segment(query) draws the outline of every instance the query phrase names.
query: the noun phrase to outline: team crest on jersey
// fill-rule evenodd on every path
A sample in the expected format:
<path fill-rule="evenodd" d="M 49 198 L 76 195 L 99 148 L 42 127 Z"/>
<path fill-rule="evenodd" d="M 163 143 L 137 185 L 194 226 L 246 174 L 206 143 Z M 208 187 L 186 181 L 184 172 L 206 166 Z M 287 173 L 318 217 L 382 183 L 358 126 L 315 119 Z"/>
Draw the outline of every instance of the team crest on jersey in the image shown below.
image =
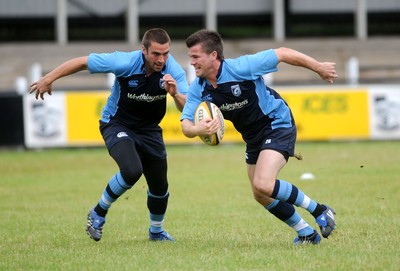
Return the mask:
<path fill-rule="evenodd" d="M 242 93 L 241 90 L 240 86 L 237 83 L 236 85 L 232 85 L 231 87 L 231 91 L 234 96 L 239 97 L 241 94 Z"/>
<path fill-rule="evenodd" d="M 160 79 L 159 82 L 159 86 L 161 89 L 165 89 L 164 84 L 165 81 L 162 79 Z"/>

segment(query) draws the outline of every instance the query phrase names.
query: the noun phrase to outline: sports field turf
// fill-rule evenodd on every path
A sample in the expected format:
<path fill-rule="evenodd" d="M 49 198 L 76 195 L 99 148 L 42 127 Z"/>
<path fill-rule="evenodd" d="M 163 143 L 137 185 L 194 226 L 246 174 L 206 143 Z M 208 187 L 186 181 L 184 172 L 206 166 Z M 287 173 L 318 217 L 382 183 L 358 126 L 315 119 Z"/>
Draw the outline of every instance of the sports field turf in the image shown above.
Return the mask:
<path fill-rule="evenodd" d="M 303 160 L 291 159 L 280 175 L 282 179 L 292 182 L 314 199 L 333 207 L 337 213 L 337 231 L 328 239 L 323 239 L 319 246 L 293 246 L 294 231 L 266 211 L 253 200 L 244 162 L 244 145 L 225 145 L 210 147 L 205 145 L 189 146 L 168 146 L 170 191 L 171 195 L 164 228 L 178 241 L 172 243 L 156 243 L 147 240 L 148 214 L 146 203 L 146 185 L 143 178 L 113 205 L 107 217 L 102 241 L 96 243 L 87 236 L 84 229 L 88 210 L 97 202 L 108 179 L 117 171 L 116 166 L 104 148 L 76 149 L 57 149 L 37 151 L 26 151 L 4 150 L 0 152 L 0 270 L 216 270 L 400 270 L 400 217 L 399 213 L 400 193 L 400 141 L 380 142 L 298 143 L 296 151 L 303 156 Z M 298 179 L 303 172 L 312 172 L 317 179 L 307 181 Z M 298 209 L 310 225 L 316 227 L 314 218 L 302 209 Z"/>

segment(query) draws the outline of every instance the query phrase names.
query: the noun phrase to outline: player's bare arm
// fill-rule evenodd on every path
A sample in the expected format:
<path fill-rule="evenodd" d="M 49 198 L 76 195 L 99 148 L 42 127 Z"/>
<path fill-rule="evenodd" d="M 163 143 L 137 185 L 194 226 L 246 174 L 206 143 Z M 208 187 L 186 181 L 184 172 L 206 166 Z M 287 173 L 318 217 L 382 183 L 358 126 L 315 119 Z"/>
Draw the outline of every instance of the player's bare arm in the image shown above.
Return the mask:
<path fill-rule="evenodd" d="M 87 69 L 88 59 L 87 55 L 82 57 L 78 57 L 65 62 L 38 80 L 38 81 L 34 82 L 30 85 L 30 89 L 29 94 L 35 92 L 36 99 L 40 98 L 44 101 L 44 94 L 47 92 L 50 96 L 52 93 L 52 83 L 58 79 L 65 76 Z"/>
<path fill-rule="evenodd" d="M 205 119 L 196 124 L 187 119 L 182 120 L 182 131 L 184 135 L 190 138 L 201 135 L 211 135 L 215 134 L 218 130 L 220 125 L 218 119 L 205 118 Z"/>
<path fill-rule="evenodd" d="M 320 62 L 313 58 L 309 56 L 295 50 L 289 48 L 281 47 L 274 50 L 278 58 L 278 62 L 283 62 L 295 66 L 300 66 L 311 70 L 315 72 L 324 80 L 330 83 L 333 83 L 333 80 L 338 77 L 335 68 L 336 63 L 330 62 Z"/>
<path fill-rule="evenodd" d="M 178 91 L 176 80 L 169 74 L 167 74 L 163 76 L 165 90 L 171 95 L 174 99 L 175 104 L 178 110 L 182 112 L 184 106 L 186 101 L 186 95 L 179 93 L 179 89 Z"/>

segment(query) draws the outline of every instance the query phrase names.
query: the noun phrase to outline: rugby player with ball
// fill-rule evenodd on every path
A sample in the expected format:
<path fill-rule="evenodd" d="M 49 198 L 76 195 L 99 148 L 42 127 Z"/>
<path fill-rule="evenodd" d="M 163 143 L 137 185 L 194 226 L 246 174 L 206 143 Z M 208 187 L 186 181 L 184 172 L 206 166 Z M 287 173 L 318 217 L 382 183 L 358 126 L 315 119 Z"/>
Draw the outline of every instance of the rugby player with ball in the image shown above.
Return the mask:
<path fill-rule="evenodd" d="M 320 62 L 309 56 L 288 48 L 271 49 L 233 59 L 224 59 L 222 39 L 217 32 L 206 30 L 200 30 L 189 36 L 186 41 L 191 64 L 195 69 L 197 78 L 191 84 L 181 118 L 183 133 L 190 138 L 197 136 L 210 136 L 211 138 L 222 129 L 220 119 L 208 117 L 199 121 L 195 119 L 196 110 L 204 100 L 218 107 L 224 118 L 231 121 L 238 132 L 240 132 L 246 144 L 246 160 L 248 176 L 250 180 L 255 200 L 259 203 L 268 211 L 297 232 L 293 244 L 319 244 L 321 240 L 320 234 L 299 215 L 294 206 L 306 209 L 314 217 L 323 237 L 327 238 L 336 228 L 333 209 L 317 202 L 291 183 L 278 178 L 278 174 L 288 161 L 289 157 L 293 157 L 296 139 L 296 125 L 290 109 L 278 92 L 265 85 L 262 75 L 277 71 L 278 64 L 282 62 L 292 65 L 306 68 L 318 74 L 322 79 L 332 83 L 337 76 L 335 69 L 335 63 L 327 62 Z"/>

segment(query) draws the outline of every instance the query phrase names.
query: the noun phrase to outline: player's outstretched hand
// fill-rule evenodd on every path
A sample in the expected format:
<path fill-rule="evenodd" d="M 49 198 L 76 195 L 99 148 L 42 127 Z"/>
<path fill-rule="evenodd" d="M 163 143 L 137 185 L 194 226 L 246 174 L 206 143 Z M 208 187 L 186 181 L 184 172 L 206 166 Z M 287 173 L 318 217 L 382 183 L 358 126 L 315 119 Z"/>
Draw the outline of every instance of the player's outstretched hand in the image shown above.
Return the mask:
<path fill-rule="evenodd" d="M 334 79 L 336 79 L 338 76 L 336 72 L 335 67 L 336 63 L 330 62 L 321 62 L 320 65 L 320 69 L 319 67 L 318 73 L 322 79 L 330 83 L 333 83 Z"/>
<path fill-rule="evenodd" d="M 43 76 L 42 78 L 35 82 L 30 85 L 30 89 L 29 93 L 31 94 L 31 93 L 35 92 L 35 96 L 37 100 L 40 97 L 43 101 L 44 99 L 44 95 L 46 92 L 50 95 L 52 95 L 52 85 L 46 82 L 45 78 Z"/>

